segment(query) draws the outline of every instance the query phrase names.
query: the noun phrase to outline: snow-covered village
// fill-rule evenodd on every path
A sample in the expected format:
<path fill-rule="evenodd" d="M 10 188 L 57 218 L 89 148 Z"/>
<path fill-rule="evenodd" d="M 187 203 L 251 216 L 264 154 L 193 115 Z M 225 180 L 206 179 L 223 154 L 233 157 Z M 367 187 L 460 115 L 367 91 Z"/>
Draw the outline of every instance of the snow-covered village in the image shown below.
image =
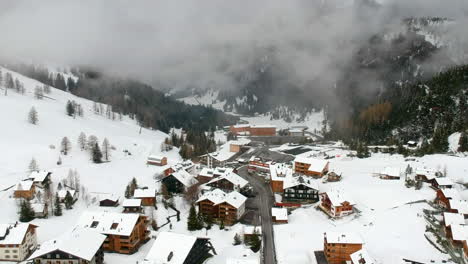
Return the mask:
<path fill-rule="evenodd" d="M 189 0 L 179 3 L 117 1 L 104 5 L 98 1 L 18 1 L 0 4 L 0 148 L 0 264 L 418 264 L 468 264 L 468 45 L 465 27 L 467 4 L 392 0 L 269 1 L 255 0 L 247 6 L 239 3 Z"/>

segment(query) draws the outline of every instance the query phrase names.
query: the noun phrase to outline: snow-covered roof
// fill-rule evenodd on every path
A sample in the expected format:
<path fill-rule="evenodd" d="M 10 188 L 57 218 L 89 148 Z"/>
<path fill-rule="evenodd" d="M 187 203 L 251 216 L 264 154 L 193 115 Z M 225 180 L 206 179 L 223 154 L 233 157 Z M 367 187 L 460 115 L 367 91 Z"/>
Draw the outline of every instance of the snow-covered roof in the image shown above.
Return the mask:
<path fill-rule="evenodd" d="M 362 238 L 357 233 L 347 232 L 342 233 L 338 232 L 326 232 L 326 235 L 327 243 L 346 244 L 362 244 L 363 242 Z"/>
<path fill-rule="evenodd" d="M 44 170 L 39 170 L 41 171 L 34 171 L 30 173 L 29 179 L 33 180 L 35 182 L 43 182 L 49 174 L 53 173 L 52 172 Z"/>
<path fill-rule="evenodd" d="M 139 214 L 128 214 L 109 212 L 97 212 L 85 211 L 81 216 L 78 221 L 77 225 L 83 228 L 87 228 L 103 234 L 120 235 L 125 236 L 129 236 L 132 232 L 139 218 Z"/>
<path fill-rule="evenodd" d="M 2 237 L 6 234 L 8 229 L 8 233 L 6 236 L 3 240 L 0 240 L 0 245 L 21 245 L 27 233 L 29 226 L 37 227 L 33 225 L 26 223 L 17 223 L 15 224 L 0 224 L 0 237 Z"/>
<path fill-rule="evenodd" d="M 136 189 L 134 192 L 134 198 L 154 198 L 156 194 L 156 190 L 153 188 L 149 188 L 145 189 Z"/>
<path fill-rule="evenodd" d="M 291 176 L 293 177 L 289 177 L 284 181 L 283 186 L 284 190 L 285 189 L 293 187 L 300 185 L 303 185 L 307 187 L 312 189 L 319 190 L 319 188 L 318 184 L 316 180 L 313 180 L 307 177 L 301 176 Z"/>
<path fill-rule="evenodd" d="M 308 157 L 307 157 L 300 156 L 295 158 L 294 162 L 308 164 L 311 166 L 307 169 L 310 171 L 318 172 L 322 172 L 325 168 L 329 162 L 329 161 L 321 159 L 319 159 Z"/>
<path fill-rule="evenodd" d="M 236 155 L 236 152 L 231 152 L 230 149 L 230 141 L 227 142 L 221 146 L 220 147 L 217 151 L 207 154 L 211 157 L 217 160 L 222 162 L 223 161 L 229 160 L 231 158 L 235 155 Z"/>
<path fill-rule="evenodd" d="M 30 260 L 44 255 L 57 250 L 61 251 L 88 261 L 91 261 L 96 253 L 101 247 L 103 243 L 106 238 L 106 236 L 93 231 L 81 228 L 76 228 L 63 234 L 59 237 L 41 244 L 40 248 L 38 249 L 31 255 Z"/>
<path fill-rule="evenodd" d="M 450 186 L 454 184 L 452 180 L 450 178 L 446 177 L 442 177 L 440 178 L 435 178 L 435 180 L 439 186 Z"/>
<path fill-rule="evenodd" d="M 186 187 L 189 187 L 197 183 L 197 180 L 191 174 L 186 171 L 182 169 L 172 173 L 171 175 L 174 177 Z"/>
<path fill-rule="evenodd" d="M 285 181 L 286 178 L 288 178 L 292 177 L 293 173 L 293 169 L 289 166 L 283 163 L 278 163 L 270 165 L 270 176 L 271 180 L 276 181 Z"/>
<path fill-rule="evenodd" d="M 458 213 L 467 214 L 468 214 L 468 201 L 464 200 L 455 199 L 451 199 L 450 201 L 449 199 L 449 204 L 451 209 L 454 209 L 458 211 Z"/>
<path fill-rule="evenodd" d="M 125 199 L 122 204 L 123 207 L 137 207 L 141 206 L 142 200 L 140 199 Z"/>
<path fill-rule="evenodd" d="M 423 168 L 418 168 L 415 170 L 415 174 L 418 175 L 423 175 L 429 180 L 436 178 L 439 174 L 442 174 L 438 171 L 433 169 Z"/>
<path fill-rule="evenodd" d="M 119 200 L 119 197 L 114 194 L 104 194 L 99 196 L 99 201 L 101 201 L 108 200 L 113 201 L 115 202 Z"/>
<path fill-rule="evenodd" d="M 453 225 L 465 224 L 465 222 L 464 215 L 460 213 L 456 213 L 444 212 L 443 214 L 445 226 L 447 227 Z"/>
<path fill-rule="evenodd" d="M 272 211 L 272 216 L 276 218 L 276 220 L 280 220 L 281 221 L 286 220 L 286 221 L 288 220 L 288 216 L 287 209 L 285 208 L 277 208 L 273 207 L 271 213 Z"/>
<path fill-rule="evenodd" d="M 196 241 L 197 237 L 181 234 L 170 232 L 161 232 L 156 239 L 147 255 L 146 255 L 145 259 L 148 263 L 159 264 L 183 264 L 188 256 Z"/>
<path fill-rule="evenodd" d="M 468 226 L 466 225 L 453 225 L 451 226 L 452 236 L 453 240 L 460 241 L 468 240 Z"/>
<path fill-rule="evenodd" d="M 276 128 L 276 126 L 275 125 L 267 124 L 261 124 L 257 125 L 252 125 L 249 127 L 256 128 Z"/>
<path fill-rule="evenodd" d="M 358 251 L 357 251 L 350 255 L 350 257 L 352 261 L 353 264 L 377 264 L 377 261 L 372 257 L 369 254 L 366 249 L 362 249 Z"/>
<path fill-rule="evenodd" d="M 235 258 L 237 259 L 232 258 L 228 258 L 226 261 L 226 264 L 258 264 L 259 262 L 258 260 L 254 259 L 243 259 Z"/>
<path fill-rule="evenodd" d="M 240 139 L 230 141 L 228 142 L 232 145 L 246 145 L 250 143 L 251 141 L 250 139 L 244 138 L 238 138 Z"/>
<path fill-rule="evenodd" d="M 187 170 L 191 169 L 194 165 L 193 161 L 187 160 L 176 164 L 170 167 L 175 171 L 177 171 L 182 169 Z"/>
<path fill-rule="evenodd" d="M 219 181 L 223 179 L 225 179 L 227 180 L 236 186 L 237 186 L 240 188 L 241 188 L 245 187 L 248 183 L 248 181 L 244 179 L 235 173 L 234 172 L 230 172 L 219 177 L 217 177 L 209 181 L 207 184 L 211 184 L 211 183 Z"/>
<path fill-rule="evenodd" d="M 69 190 L 61 189 L 63 190 L 59 190 L 58 193 L 57 191 L 58 197 L 62 199 L 66 197 L 67 192 L 70 193 L 70 194 L 73 198 L 75 194 L 75 190 Z"/>
<path fill-rule="evenodd" d="M 401 177 L 401 169 L 396 167 L 385 167 L 379 174 L 383 175 L 387 175 L 393 177 Z"/>
<path fill-rule="evenodd" d="M 14 190 L 15 191 L 22 191 L 29 190 L 27 191 L 31 190 L 31 189 L 33 185 L 33 181 L 29 181 L 29 180 L 27 181 L 22 181 L 15 185 Z"/>
<path fill-rule="evenodd" d="M 220 189 L 214 189 L 214 190 L 204 193 L 197 201 L 197 203 L 204 200 L 208 200 L 214 203 L 214 205 L 217 205 L 225 202 L 236 208 L 238 208 L 244 204 L 247 199 L 247 198 L 238 192 L 237 191 L 233 191 L 228 193 L 225 192 Z"/>
<path fill-rule="evenodd" d="M 339 206 L 346 202 L 351 203 L 349 204 L 353 205 L 356 203 L 345 194 L 342 190 L 337 189 L 333 189 L 327 192 L 326 193 L 333 206 Z"/>
<path fill-rule="evenodd" d="M 147 160 L 150 161 L 160 162 L 166 157 L 162 156 L 155 155 L 152 155 L 148 156 Z"/>
<path fill-rule="evenodd" d="M 460 196 L 457 190 L 453 189 L 442 189 L 440 190 L 447 199 L 460 199 Z"/>
<path fill-rule="evenodd" d="M 242 226 L 242 231 L 243 229 L 242 233 L 247 234 L 255 234 L 253 233 L 261 234 L 262 232 L 262 227 L 260 226 Z"/>
<path fill-rule="evenodd" d="M 250 124 L 236 124 L 238 125 L 233 125 L 234 128 L 245 128 L 250 127 Z"/>

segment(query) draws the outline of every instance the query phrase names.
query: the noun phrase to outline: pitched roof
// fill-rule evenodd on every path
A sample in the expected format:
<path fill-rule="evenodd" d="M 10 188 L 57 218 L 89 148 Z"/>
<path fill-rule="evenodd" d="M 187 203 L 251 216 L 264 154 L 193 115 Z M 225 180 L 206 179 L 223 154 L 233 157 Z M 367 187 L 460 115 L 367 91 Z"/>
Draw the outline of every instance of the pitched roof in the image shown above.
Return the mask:
<path fill-rule="evenodd" d="M 22 181 L 15 185 L 14 190 L 15 191 L 23 191 L 27 190 L 27 191 L 31 190 L 31 189 L 33 185 L 33 181 L 26 180 L 28 181 Z"/>
<path fill-rule="evenodd" d="M 163 156 L 151 155 L 150 156 L 149 155 L 147 159 L 148 161 L 161 162 L 165 157 Z"/>
<path fill-rule="evenodd" d="M 353 205 L 356 203 L 346 195 L 342 190 L 337 189 L 333 189 L 325 193 L 331 202 L 333 206 L 339 206 L 346 202 L 351 203 L 349 204 Z"/>
<path fill-rule="evenodd" d="M 146 189 L 136 189 L 133 196 L 135 197 L 133 198 L 154 198 L 156 194 L 156 190 L 153 188 L 148 188 Z"/>
<path fill-rule="evenodd" d="M 125 199 L 122 204 L 123 207 L 137 207 L 141 206 L 142 200 L 140 199 Z"/>
<path fill-rule="evenodd" d="M 283 163 L 278 163 L 270 165 L 270 176 L 271 180 L 276 181 L 283 181 L 287 178 L 292 177 L 293 173 L 293 169 L 289 166 Z"/>
<path fill-rule="evenodd" d="M 21 245 L 27 233 L 28 229 L 30 226 L 37 227 L 37 226 L 27 223 L 18 223 L 16 224 L 0 224 L 0 236 L 5 236 L 7 230 L 9 231 L 5 238 L 2 240 L 0 240 L 0 245 Z"/>
<path fill-rule="evenodd" d="M 451 199 L 450 201 L 449 199 L 449 205 L 451 209 L 454 209 L 458 211 L 458 213 L 467 214 L 468 214 L 468 201 L 464 200 L 455 199 Z"/>
<path fill-rule="evenodd" d="M 453 240 L 460 241 L 468 240 L 468 226 L 466 225 L 453 225 L 451 226 L 452 236 Z"/>
<path fill-rule="evenodd" d="M 35 182 L 43 182 L 46 178 L 46 177 L 52 173 L 52 172 L 44 170 L 39 170 L 41 171 L 34 171 L 30 173 L 29 179 L 31 179 Z"/>
<path fill-rule="evenodd" d="M 45 209 L 45 204 L 43 203 L 31 203 L 31 207 L 35 213 L 43 213 Z"/>
<path fill-rule="evenodd" d="M 440 190 L 447 199 L 460 199 L 460 196 L 457 190 L 453 189 L 440 189 Z"/>
<path fill-rule="evenodd" d="M 351 258 L 353 264 L 375 264 L 378 262 L 373 258 L 371 257 L 367 251 L 368 250 L 362 249 L 358 251 L 357 251 L 350 255 L 350 259 Z"/>
<path fill-rule="evenodd" d="M 435 178 L 435 180 L 439 186 L 450 186 L 454 184 L 452 180 L 450 178 L 446 177 L 441 177 L 439 178 Z"/>
<path fill-rule="evenodd" d="M 119 197 L 113 194 L 103 194 L 105 195 L 100 195 L 99 200 L 100 201 L 108 200 L 116 202 L 119 200 Z"/>
<path fill-rule="evenodd" d="M 327 243 L 348 244 L 362 244 L 363 242 L 362 238 L 356 233 L 346 232 L 342 233 L 336 232 L 326 232 L 326 237 Z"/>
<path fill-rule="evenodd" d="M 81 216 L 78 221 L 77 226 L 90 229 L 103 234 L 109 234 L 116 235 L 129 236 L 132 232 L 139 218 L 139 214 L 128 214 L 108 212 L 97 212 L 85 211 Z"/>
<path fill-rule="evenodd" d="M 196 241 L 197 237 L 169 232 L 161 232 L 156 239 L 147 255 L 146 254 L 145 260 L 155 264 L 183 264 L 188 256 Z"/>
<path fill-rule="evenodd" d="M 227 180 L 236 186 L 240 187 L 241 188 L 245 187 L 248 183 L 248 181 L 244 179 L 237 174 L 233 172 L 231 172 L 218 177 L 217 177 L 209 181 L 207 184 L 211 184 L 211 183 L 219 181 L 223 179 L 225 179 Z"/>
<path fill-rule="evenodd" d="M 300 156 L 295 158 L 294 162 L 309 164 L 311 166 L 307 169 L 310 171 L 318 172 L 322 172 L 325 168 L 329 162 L 329 161 L 321 159 L 319 159 L 308 157 L 307 157 Z"/>
<path fill-rule="evenodd" d="M 387 175 L 393 177 L 401 177 L 401 169 L 396 167 L 386 167 L 378 174 L 383 175 Z"/>
<path fill-rule="evenodd" d="M 274 207 L 270 210 L 272 210 L 272 216 L 276 218 L 276 220 L 288 220 L 288 216 L 287 209 L 285 208 L 276 208 Z"/>
<path fill-rule="evenodd" d="M 170 175 L 168 177 L 172 175 L 174 177 L 181 183 L 186 187 L 189 187 L 197 183 L 198 182 L 191 174 L 186 171 L 182 169 L 175 172 L 174 172 Z"/>
<path fill-rule="evenodd" d="M 318 182 L 307 177 L 301 176 L 291 176 L 293 177 L 289 177 L 284 181 L 283 186 L 284 190 L 285 189 L 301 185 L 305 186 L 312 189 L 319 190 Z"/>
<path fill-rule="evenodd" d="M 453 225 L 465 224 L 465 222 L 464 215 L 460 213 L 455 213 L 445 212 L 443 213 L 444 223 L 446 227 Z"/>
<path fill-rule="evenodd" d="M 80 228 L 76 228 L 63 234 L 56 239 L 51 240 L 41 244 L 40 248 L 33 253 L 29 259 L 34 259 L 54 251 L 58 250 L 80 258 L 89 261 L 91 261 L 96 253 L 100 248 L 106 238 L 106 236 L 90 230 Z"/>
<path fill-rule="evenodd" d="M 433 169 L 423 168 L 418 168 L 415 170 L 415 174 L 418 175 L 423 175 L 429 180 L 433 179 L 440 175 L 441 173 L 442 172 Z"/>
<path fill-rule="evenodd" d="M 214 203 L 214 205 L 220 204 L 225 202 L 236 208 L 238 208 L 244 204 L 247 199 L 247 198 L 238 192 L 234 191 L 227 193 L 219 189 L 215 189 L 215 190 L 210 191 L 203 194 L 197 201 L 197 203 L 204 200 L 208 200 Z"/>

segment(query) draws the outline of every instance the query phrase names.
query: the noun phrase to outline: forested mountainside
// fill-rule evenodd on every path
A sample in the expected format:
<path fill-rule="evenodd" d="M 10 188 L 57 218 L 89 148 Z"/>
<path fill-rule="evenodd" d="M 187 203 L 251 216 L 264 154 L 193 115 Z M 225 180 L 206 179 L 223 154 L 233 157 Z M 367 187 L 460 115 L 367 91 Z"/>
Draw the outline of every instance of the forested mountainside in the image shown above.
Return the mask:
<path fill-rule="evenodd" d="M 80 69 L 71 69 L 69 74 L 59 73 L 52 73 L 46 68 L 35 65 L 19 64 L 13 64 L 8 67 L 29 77 L 62 90 L 67 90 L 73 94 L 81 97 L 106 104 L 111 105 L 114 112 L 125 114 L 137 120 L 141 126 L 162 130 L 161 131 L 168 132 L 173 127 L 199 131 L 207 131 L 213 129 L 217 126 L 223 126 L 235 123 L 239 118 L 225 114 L 221 111 L 205 106 L 200 106 L 188 105 L 184 103 L 167 96 L 162 92 L 150 86 L 138 81 L 129 79 L 124 79 L 106 75 L 98 71 L 84 68 Z"/>

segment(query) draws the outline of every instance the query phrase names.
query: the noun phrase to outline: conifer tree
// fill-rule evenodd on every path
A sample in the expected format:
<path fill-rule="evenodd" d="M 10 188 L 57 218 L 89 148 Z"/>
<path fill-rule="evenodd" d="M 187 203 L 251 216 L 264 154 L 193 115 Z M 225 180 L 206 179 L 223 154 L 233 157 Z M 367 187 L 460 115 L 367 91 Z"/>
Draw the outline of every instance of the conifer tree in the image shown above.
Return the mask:
<path fill-rule="evenodd" d="M 124 195 L 126 199 L 127 197 L 127 199 L 132 197 L 130 190 L 130 185 L 127 185 L 125 190 L 125 194 Z"/>
<path fill-rule="evenodd" d="M 54 215 L 57 216 L 61 216 L 62 214 L 62 209 L 58 195 L 58 193 L 56 193 L 54 205 L 55 206 L 54 209 Z"/>
<path fill-rule="evenodd" d="M 88 150 L 91 151 L 92 151 L 93 147 L 98 143 L 98 138 L 96 136 L 92 135 L 91 134 L 88 138 L 87 142 L 88 146 Z"/>
<path fill-rule="evenodd" d="M 111 152 L 111 147 L 109 142 L 107 138 L 104 138 L 104 140 L 102 144 L 102 153 L 105 161 L 109 161 L 110 160 Z"/>
<path fill-rule="evenodd" d="M 20 205 L 19 218 L 20 222 L 28 222 L 34 219 L 35 217 L 35 215 L 30 203 L 29 200 L 25 199 L 22 199 L 20 203 Z"/>
<path fill-rule="evenodd" d="M 193 231 L 198 230 L 199 225 L 197 217 L 197 212 L 196 214 L 195 206 L 192 204 L 190 209 L 187 223 L 187 227 L 189 231 Z"/>
<path fill-rule="evenodd" d="M 224 230 L 225 226 L 224 224 L 224 220 L 221 220 L 219 227 L 220 230 Z"/>
<path fill-rule="evenodd" d="M 233 245 L 240 245 L 242 242 L 238 233 L 236 233 L 234 237 L 234 240 Z"/>
<path fill-rule="evenodd" d="M 459 139 L 458 146 L 459 144 L 458 151 L 461 152 L 467 152 L 468 150 L 468 138 L 465 132 L 462 132 Z"/>
<path fill-rule="evenodd" d="M 98 143 L 95 143 L 95 144 L 92 150 L 92 161 L 95 163 L 102 163 L 102 156 L 103 156 Z"/>
<path fill-rule="evenodd" d="M 63 154 L 64 155 L 68 155 L 68 153 L 71 149 L 71 144 L 70 140 L 66 137 L 64 137 L 61 142 L 61 151 Z"/>
<path fill-rule="evenodd" d="M 71 102 L 73 101 L 68 100 L 66 104 L 66 112 L 68 116 L 74 116 L 75 114 L 75 108 L 73 103 Z"/>
<path fill-rule="evenodd" d="M 35 108 L 33 107 L 32 107 L 29 112 L 28 115 L 28 122 L 31 124 L 36 125 L 38 122 L 38 114 Z"/>
<path fill-rule="evenodd" d="M 81 132 L 78 138 L 78 144 L 80 148 L 82 151 L 86 149 L 87 147 L 87 140 L 86 136 L 84 132 Z"/>
<path fill-rule="evenodd" d="M 40 100 L 43 99 L 44 95 L 42 87 L 38 86 L 36 86 L 34 90 L 34 96 L 35 98 Z"/>
<path fill-rule="evenodd" d="M 197 218 L 197 224 L 198 228 L 197 229 L 199 230 L 203 228 L 204 226 L 204 217 L 201 212 L 202 211 L 198 211 Z"/>
<path fill-rule="evenodd" d="M 73 202 L 73 198 L 70 193 L 70 192 L 67 191 L 64 201 L 65 207 L 67 210 L 72 208 Z"/>
<path fill-rule="evenodd" d="M 33 157 L 30 162 L 28 167 L 29 171 L 29 172 L 38 171 L 39 169 L 38 163 L 37 162 L 34 157 Z"/>

